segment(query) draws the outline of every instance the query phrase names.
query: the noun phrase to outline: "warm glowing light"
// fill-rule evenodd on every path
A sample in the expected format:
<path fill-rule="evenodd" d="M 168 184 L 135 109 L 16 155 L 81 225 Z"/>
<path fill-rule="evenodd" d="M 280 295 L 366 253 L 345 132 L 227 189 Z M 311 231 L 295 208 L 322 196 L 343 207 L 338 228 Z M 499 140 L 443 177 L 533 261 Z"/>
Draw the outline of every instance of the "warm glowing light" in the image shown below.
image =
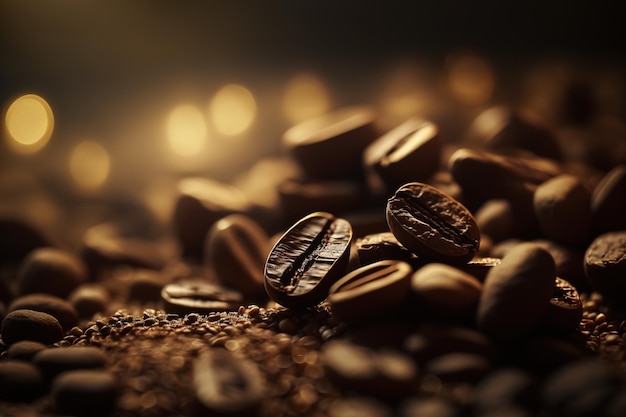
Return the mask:
<path fill-rule="evenodd" d="M 492 96 L 494 88 L 495 80 L 493 69 L 487 61 L 477 55 L 466 53 L 448 56 L 447 69 L 447 85 L 450 92 L 460 103 L 470 106 L 476 106 L 486 104 Z"/>
<path fill-rule="evenodd" d="M 167 121 L 167 132 L 170 148 L 179 155 L 187 157 L 197 155 L 204 147 L 207 135 L 207 128 L 205 119 L 201 111 L 196 107 L 192 105 L 180 105 L 171 112 Z"/>
<path fill-rule="evenodd" d="M 251 92 L 243 86 L 235 84 L 230 84 L 221 88 L 215 95 L 210 103 L 209 110 L 209 114 L 214 127 L 221 134 L 229 136 L 238 135 L 247 130 L 254 120 L 256 113 L 256 102 Z"/>
<path fill-rule="evenodd" d="M 97 189 L 105 183 L 108 177 L 110 168 L 110 159 L 106 150 L 100 145 L 93 141 L 88 140 L 82 142 L 75 147 L 70 155 L 69 168 L 73 179 L 79 187 L 90 190 Z"/>
<path fill-rule="evenodd" d="M 37 152 L 44 147 L 50 138 L 54 127 L 54 118 L 51 108 L 43 98 L 34 94 L 28 94 L 20 97 L 13 101 L 9 106 L 6 112 L 5 119 L 5 125 L 7 134 L 6 138 L 11 149 L 16 152 L 25 154 Z"/>
<path fill-rule="evenodd" d="M 282 102 L 282 108 L 285 115 L 291 124 L 297 124 L 303 121 L 325 113 L 329 111 L 331 104 L 330 95 L 326 87 L 320 79 L 314 75 L 305 73 L 293 77 L 288 83 Z"/>

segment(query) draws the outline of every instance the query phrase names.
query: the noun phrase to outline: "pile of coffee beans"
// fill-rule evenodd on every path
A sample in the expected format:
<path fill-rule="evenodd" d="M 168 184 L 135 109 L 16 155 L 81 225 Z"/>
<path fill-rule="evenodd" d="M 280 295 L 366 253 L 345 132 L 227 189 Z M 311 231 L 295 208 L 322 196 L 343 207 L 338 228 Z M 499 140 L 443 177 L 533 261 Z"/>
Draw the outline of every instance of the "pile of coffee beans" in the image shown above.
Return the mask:
<path fill-rule="evenodd" d="M 244 184 L 232 185 L 206 178 L 184 178 L 178 183 L 171 218 L 161 223 L 141 209 L 120 212 L 86 228 L 78 245 L 68 246 L 27 219 L 9 215 L 0 218 L 0 415 L 4 417 L 39 416 L 308 416 L 321 417 L 626 416 L 626 160 L 603 167 L 566 156 L 562 142 L 548 129 L 509 109 L 490 110 L 491 130 L 468 132 L 468 142 L 446 138 L 437 121 L 412 118 L 389 131 L 381 133 L 372 107 L 348 107 L 305 122 L 284 132 L 284 157 L 267 162 L 273 186 L 261 199 Z"/>

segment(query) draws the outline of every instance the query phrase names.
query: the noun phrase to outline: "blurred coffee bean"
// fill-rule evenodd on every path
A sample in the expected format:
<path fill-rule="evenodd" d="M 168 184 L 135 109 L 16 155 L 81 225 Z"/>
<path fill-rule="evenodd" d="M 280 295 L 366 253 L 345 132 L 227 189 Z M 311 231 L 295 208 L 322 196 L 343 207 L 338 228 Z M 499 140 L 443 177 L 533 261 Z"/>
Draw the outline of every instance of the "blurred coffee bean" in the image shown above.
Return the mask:
<path fill-rule="evenodd" d="M 81 319 L 90 319 L 94 314 L 105 311 L 109 304 L 111 298 L 109 293 L 105 287 L 97 283 L 86 283 L 88 284 L 83 284 L 78 287 L 68 295 L 68 301 L 73 305 Z"/>
<path fill-rule="evenodd" d="M 399 320 L 397 312 L 392 310 L 391 314 L 383 314 L 379 317 L 357 323 L 351 323 L 342 334 L 342 339 L 356 344 L 373 348 L 386 348 L 401 349 L 405 339 L 413 333 L 414 329 L 414 323 L 408 316 L 406 320 Z"/>
<path fill-rule="evenodd" d="M 467 321 L 468 317 L 474 317 L 482 289 L 482 284 L 475 277 L 452 266 L 439 263 L 431 263 L 418 269 L 411 277 L 411 290 L 416 299 L 417 309 L 431 319 L 451 320 L 455 322 Z"/>
<path fill-rule="evenodd" d="M 363 155 L 363 162 L 366 170 L 378 175 L 389 191 L 395 190 L 407 182 L 426 182 L 440 167 L 443 139 L 438 127 L 433 122 L 411 118 L 380 137 L 366 148 Z"/>
<path fill-rule="evenodd" d="M 512 237 L 514 233 L 514 221 L 515 223 L 514 211 L 509 201 L 504 199 L 491 199 L 484 202 L 478 209 L 475 214 L 476 222 L 483 236 L 487 235 L 496 243 Z"/>
<path fill-rule="evenodd" d="M 527 371 L 521 369 L 504 367 L 495 370 L 489 374 L 478 383 L 472 397 L 473 401 L 472 407 L 476 415 L 482 416 L 491 413 L 495 414 L 511 408 L 519 408 L 527 410 L 537 410 L 540 406 L 539 388 L 535 377 Z"/>
<path fill-rule="evenodd" d="M 333 315 L 340 320 L 348 323 L 364 321 L 371 319 L 398 308 L 407 299 L 413 270 L 411 266 L 406 262 L 390 260 L 384 260 L 363 266 L 347 274 L 332 285 L 329 290 L 328 299 Z"/>
<path fill-rule="evenodd" d="M 287 308 L 302 309 L 314 306 L 326 298 L 331 285 L 345 274 L 348 265 L 352 234 L 351 226 L 347 221 L 325 212 L 315 212 L 301 219 L 288 230 L 273 247 L 268 257 L 264 271 L 266 291 L 273 300 Z"/>
<path fill-rule="evenodd" d="M 353 231 L 353 237 L 358 238 L 377 233 L 385 232 L 389 231 L 384 209 L 377 207 L 372 208 L 365 208 L 348 212 L 341 216 L 351 224 Z M 382 203 L 382 207 L 384 207 L 384 203 Z"/>
<path fill-rule="evenodd" d="M 376 116 L 371 108 L 363 107 L 349 107 L 336 110 L 327 114 L 310 119 L 292 127 L 285 132 L 282 139 L 283 145 L 299 164 L 307 176 L 311 179 L 344 179 L 359 178 L 363 176 L 363 171 L 361 155 L 365 148 L 379 136 L 375 123 Z"/>
<path fill-rule="evenodd" d="M 30 310 L 15 310 L 5 316 L 1 324 L 0 331 L 4 343 L 8 345 L 24 340 L 28 340 L 40 342 L 46 345 L 52 344 L 62 339 L 64 335 L 63 330 L 57 319 L 49 314 L 42 312 Z"/>
<path fill-rule="evenodd" d="M 387 220 L 391 231 L 398 240 L 413 253 L 421 258 L 435 260 L 443 262 L 464 263 L 470 260 L 478 249 L 480 240 L 480 232 L 474 218 L 467 208 L 453 198 L 429 185 L 422 183 L 413 182 L 401 186 L 388 201 L 386 211 Z"/>
<path fill-rule="evenodd" d="M 48 349 L 48 347 L 42 343 L 28 340 L 22 340 L 24 341 L 17 342 L 11 345 L 7 351 L 7 358 L 10 359 L 26 361 L 30 362 L 35 355 L 41 351 Z"/>
<path fill-rule="evenodd" d="M 165 310 L 170 313 L 175 313 L 184 315 L 190 313 L 207 314 L 218 311 L 235 311 L 243 301 L 242 295 L 239 292 L 228 289 L 218 285 L 196 280 L 191 281 L 183 281 L 169 284 L 163 287 L 161 297 Z"/>
<path fill-rule="evenodd" d="M 618 165 L 606 174 L 594 189 L 591 198 L 591 208 L 594 236 L 611 231 L 626 230 L 626 197 L 626 165 Z"/>
<path fill-rule="evenodd" d="M 579 360 L 589 355 L 589 352 L 577 337 L 561 334 L 548 335 L 536 334 L 518 342 L 519 343 L 511 347 L 506 353 L 510 362 L 530 371 L 543 378 L 550 373 L 568 364 Z"/>
<path fill-rule="evenodd" d="M 478 309 L 477 320 L 478 327 L 494 340 L 505 343 L 513 341 L 529 333 L 537 324 L 547 309 L 550 299 L 554 293 L 556 274 L 554 260 L 548 252 L 535 245 L 528 243 L 524 243 L 517 246 L 507 253 L 500 265 L 494 266 L 485 279 Z"/>
<path fill-rule="evenodd" d="M 525 241 L 520 239 L 515 238 L 511 238 L 500 242 L 492 247 L 490 255 L 492 257 L 500 259 L 504 257 L 508 252 L 519 244 Z"/>
<path fill-rule="evenodd" d="M 391 232 L 386 232 L 381 232 L 364 236 L 356 240 L 354 249 L 356 252 L 361 265 L 365 265 L 384 260 L 395 260 L 408 261 L 416 256 L 403 246 Z"/>
<path fill-rule="evenodd" d="M 229 214 L 242 213 L 247 209 L 248 203 L 243 194 L 233 186 L 206 178 L 192 177 L 180 180 L 178 184 L 179 195 L 174 208 L 173 221 L 174 231 L 179 243 L 182 256 L 196 260 L 201 260 L 203 253 L 203 248 L 207 232 L 212 225 L 221 218 Z"/>
<path fill-rule="evenodd" d="M 591 194 L 576 177 L 564 174 L 552 178 L 538 186 L 534 194 L 534 208 L 542 233 L 547 238 L 566 245 L 581 246 L 587 243 L 590 237 L 591 229 L 591 215 L 590 208 Z"/>
<path fill-rule="evenodd" d="M 591 287 L 608 299 L 626 301 L 626 281 L 623 276 L 626 272 L 626 231 L 617 231 L 603 234 L 597 237 L 587 249 L 585 253 L 584 262 L 585 272 Z"/>
<path fill-rule="evenodd" d="M 541 326 L 557 332 L 562 331 L 571 331 L 577 328 L 582 318 L 583 312 L 582 303 L 580 297 L 576 288 L 564 279 L 557 277 L 555 289 L 549 305 L 544 317 L 541 321 Z"/>
<path fill-rule="evenodd" d="M 584 267 L 584 250 L 562 245 L 549 240 L 541 239 L 535 239 L 530 242 L 537 245 L 549 252 L 552 256 L 555 262 L 557 276 L 566 280 L 576 287 L 579 292 L 588 292 L 590 287 L 585 274 Z"/>
<path fill-rule="evenodd" d="M 4 215 L 0 217 L 0 236 L 3 236 L 0 240 L 0 262 L 19 262 L 30 253 L 36 249 L 55 246 L 53 240 L 42 230 L 35 225 L 17 217 Z"/>
<path fill-rule="evenodd" d="M 390 406 L 380 401 L 370 397 L 355 397 L 342 398 L 338 398 L 331 403 L 328 409 L 328 417 L 392 417 L 394 414 Z"/>
<path fill-rule="evenodd" d="M 247 216 L 234 214 L 225 217 L 219 220 L 210 228 L 206 238 L 204 262 L 213 272 L 218 281 L 224 285 L 236 289 L 249 299 L 263 299 L 265 295 L 263 270 L 268 253 L 267 249 L 269 238 L 263 228 L 255 221 Z"/>
<path fill-rule="evenodd" d="M 265 393 L 265 383 L 263 375 L 255 363 L 249 360 L 240 358 L 225 350 L 212 349 L 203 353 L 195 362 L 193 368 L 193 390 L 198 411 L 200 415 L 232 416 L 245 416 L 254 415 Z"/>
<path fill-rule="evenodd" d="M 55 404 L 60 413 L 67 415 L 80 416 L 103 416 L 110 415 L 114 409 L 118 393 L 118 385 L 115 377 L 111 372 L 104 370 L 86 370 L 82 369 L 65 372 L 54 379 L 52 383 L 51 394 Z"/>
<path fill-rule="evenodd" d="M 459 417 L 462 415 L 462 411 L 460 407 L 451 401 L 442 397 L 417 397 L 404 401 L 399 407 L 399 417 Z"/>
<path fill-rule="evenodd" d="M 571 124 L 584 126 L 591 122 L 598 110 L 598 104 L 593 89 L 592 85 L 584 80 L 574 80 L 566 86 L 561 102 L 561 118 L 563 123 L 567 124 Z"/>
<path fill-rule="evenodd" d="M 77 312 L 71 303 L 64 299 L 53 295 L 42 293 L 33 293 L 16 298 L 8 307 L 8 312 L 22 309 L 26 309 L 38 311 L 50 314 L 58 320 L 62 328 L 66 331 L 75 326 L 78 325 L 79 319 Z"/>
<path fill-rule="evenodd" d="M 41 370 L 45 377 L 51 379 L 60 374 L 67 371 L 82 369 L 91 369 L 104 368 L 107 363 L 107 357 L 103 350 L 92 346 L 74 346 L 70 347 L 63 347 L 46 349 L 36 354 L 33 358 L 32 362 Z"/>
<path fill-rule="evenodd" d="M 453 149 L 450 149 L 450 155 L 447 155 L 442 158 L 444 168 L 438 171 L 430 177 L 426 183 L 438 189 L 444 193 L 459 201 L 464 204 L 465 204 L 461 187 L 459 185 L 454 179 L 451 173 L 445 165 L 451 156 L 458 148 L 456 145 Z"/>
<path fill-rule="evenodd" d="M 448 353 L 436 357 L 428 361 L 424 367 L 424 373 L 435 376 L 440 380 L 444 382 L 467 383 L 475 383 L 489 373 L 493 366 L 491 362 L 483 356 L 470 353 Z"/>
<path fill-rule="evenodd" d="M 127 297 L 129 302 L 134 302 L 145 303 L 156 302 L 161 299 L 161 291 L 169 282 L 168 278 L 160 272 L 147 269 L 133 269 L 123 272 L 127 276 L 121 278 L 129 281 Z"/>
<path fill-rule="evenodd" d="M 19 360 L 0 361 L 0 397 L 3 401 L 18 402 L 30 402 L 42 396 L 45 392 L 45 382 L 42 374 L 33 364 Z"/>
<path fill-rule="evenodd" d="M 23 261 L 19 270 L 17 278 L 17 289 L 18 295 L 23 295 L 33 293 L 46 293 L 64 298 L 75 288 L 88 280 L 87 271 L 85 265 L 82 260 L 72 253 L 65 250 L 49 247 L 37 249 L 30 253 Z"/>
<path fill-rule="evenodd" d="M 9 304 L 15 296 L 15 291 L 13 287 L 13 282 L 10 283 L 8 278 L 3 277 L 5 276 L 0 275 L 0 302 L 5 304 Z"/>

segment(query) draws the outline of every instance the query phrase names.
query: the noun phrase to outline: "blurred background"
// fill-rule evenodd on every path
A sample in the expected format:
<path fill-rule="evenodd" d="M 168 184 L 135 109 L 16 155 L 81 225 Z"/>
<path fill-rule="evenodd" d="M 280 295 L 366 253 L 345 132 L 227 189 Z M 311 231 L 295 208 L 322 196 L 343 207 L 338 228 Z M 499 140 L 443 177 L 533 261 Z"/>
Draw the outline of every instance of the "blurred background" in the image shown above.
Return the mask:
<path fill-rule="evenodd" d="M 0 150 L 0 196 L 3 207 L 19 202 L 51 224 L 63 215 L 63 202 L 109 201 L 119 195 L 141 195 L 158 205 L 177 178 L 188 175 L 201 175 L 229 182 L 264 159 L 282 156 L 281 135 L 286 129 L 302 120 L 343 106 L 366 104 L 378 109 L 382 131 L 410 116 L 419 115 L 437 120 L 451 142 L 460 142 L 465 125 L 482 109 L 495 104 L 520 105 L 550 124 L 562 126 L 561 100 L 569 94 L 586 97 L 618 137 L 624 130 L 626 107 L 625 47 L 626 29 L 617 2 L 550 2 L 528 1 L 512 6 L 497 1 L 471 2 L 431 1 L 408 2 L 318 1 L 98 1 L 66 0 L 60 2 L 1 0 L 0 7 L 0 99 L 3 135 Z"/>

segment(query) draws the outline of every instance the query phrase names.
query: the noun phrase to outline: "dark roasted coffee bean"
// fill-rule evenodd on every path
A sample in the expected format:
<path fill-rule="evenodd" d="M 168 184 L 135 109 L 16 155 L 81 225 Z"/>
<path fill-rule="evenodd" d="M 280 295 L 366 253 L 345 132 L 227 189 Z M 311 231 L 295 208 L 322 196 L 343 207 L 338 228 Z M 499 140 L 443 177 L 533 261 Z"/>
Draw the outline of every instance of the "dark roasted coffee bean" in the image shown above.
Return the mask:
<path fill-rule="evenodd" d="M 162 301 L 165 309 L 168 313 L 186 314 L 193 313 L 206 314 L 217 311 L 232 311 L 237 309 L 244 299 L 239 292 L 225 288 L 219 285 L 209 283 L 200 281 L 181 282 L 169 284 L 163 287 L 161 294 Z"/>
<path fill-rule="evenodd" d="M 496 370 L 488 375 L 477 385 L 473 395 L 473 409 L 476 415 L 482 416 L 489 413 L 496 413 L 507 409 L 519 407 L 528 410 L 536 410 L 540 405 L 540 399 L 536 379 L 528 372 L 521 369 L 504 367 Z"/>
<path fill-rule="evenodd" d="M 312 179 L 342 179 L 358 177 L 362 176 L 362 161 L 361 156 L 364 149 L 378 137 L 378 132 L 375 125 L 375 115 L 372 109 L 364 107 L 348 107 L 305 121 L 288 129 L 283 135 L 282 143 L 302 168 L 306 175 Z"/>
<path fill-rule="evenodd" d="M 456 266 L 457 268 L 469 274 L 477 279 L 481 282 L 484 282 L 485 279 L 490 270 L 495 266 L 501 264 L 501 258 L 489 257 L 473 257 L 468 263 Z"/>
<path fill-rule="evenodd" d="M 483 356 L 470 353 L 449 353 L 436 357 L 427 362 L 424 368 L 424 373 L 435 376 L 444 382 L 467 383 L 475 383 L 489 373 L 493 367 L 492 363 Z"/>
<path fill-rule="evenodd" d="M 269 238 L 261 226 L 248 216 L 233 214 L 220 219 L 209 229 L 205 245 L 204 263 L 213 271 L 216 278 L 224 285 L 239 290 L 246 298 L 257 299 L 264 295 L 264 283 L 263 270 L 266 258 Z"/>
<path fill-rule="evenodd" d="M 0 397 L 3 401 L 20 402 L 29 402 L 36 399 L 45 393 L 45 382 L 42 374 L 33 364 L 19 360 L 0 361 Z"/>
<path fill-rule="evenodd" d="M 219 416 L 245 416 L 254 415 L 265 393 L 265 383 L 264 378 L 256 364 L 251 361 L 236 356 L 225 350 L 211 349 L 200 356 L 195 362 L 193 368 L 193 388 L 197 407 L 201 415 L 207 414 Z"/>
<path fill-rule="evenodd" d="M 107 289 L 103 285 L 96 283 L 87 283 L 78 287 L 68 296 L 68 300 L 75 308 L 80 318 L 91 318 L 94 314 L 105 311 L 110 302 L 110 295 Z"/>
<path fill-rule="evenodd" d="M 59 412 L 65 415 L 84 416 L 105 416 L 111 414 L 115 406 L 118 393 L 118 388 L 115 377 L 112 373 L 104 370 L 87 370 L 83 369 L 79 370 L 68 371 L 55 378 L 52 383 L 51 394 L 54 401 Z"/>
<path fill-rule="evenodd" d="M 73 305 L 64 299 L 53 295 L 41 293 L 33 293 L 16 298 L 8 307 L 8 312 L 23 309 L 33 310 L 47 313 L 55 317 L 59 322 L 65 331 L 73 327 L 78 325 L 79 319 L 78 314 Z"/>
<path fill-rule="evenodd" d="M 626 279 L 623 278 L 626 271 L 626 231 L 607 232 L 597 237 L 587 249 L 584 259 L 585 272 L 588 280 L 592 288 L 603 295 L 608 299 L 626 300 Z"/>
<path fill-rule="evenodd" d="M 591 201 L 591 206 L 593 229 L 594 234 L 597 235 L 611 231 L 626 230 L 626 197 L 626 165 L 621 164 L 615 167 L 605 175 L 593 190 Z"/>
<path fill-rule="evenodd" d="M 90 346 L 75 346 L 70 348 L 65 347 L 47 349 L 38 353 L 33 359 L 33 363 L 41 370 L 46 377 L 51 378 L 65 371 L 81 369 L 93 369 L 106 367 L 107 359 L 105 353 L 101 349 Z"/>
<path fill-rule="evenodd" d="M 286 232 L 273 247 L 268 257 L 264 270 L 266 291 L 273 300 L 286 307 L 298 309 L 314 306 L 326 298 L 330 287 L 337 279 L 344 275 L 348 265 L 352 233 L 350 224 L 345 220 L 324 212 L 315 212 L 301 219 Z"/>
<path fill-rule="evenodd" d="M 329 291 L 328 299 L 334 316 L 343 321 L 349 323 L 367 320 L 383 314 L 401 306 L 408 296 L 413 269 L 408 263 L 400 261 L 384 260 L 363 266 L 349 273 L 332 285 Z"/>
<path fill-rule="evenodd" d="M 556 275 L 554 261 L 549 253 L 537 246 L 530 243 L 523 243 L 513 248 L 502 260 L 501 264 L 493 267 L 486 277 L 478 307 L 477 322 L 479 328 L 494 340 L 505 343 L 510 342 L 527 334 L 536 326 L 548 307 L 549 301 L 554 293 Z"/>
<path fill-rule="evenodd" d="M 75 288 L 88 280 L 86 268 L 82 260 L 70 252 L 60 249 L 49 247 L 36 249 L 26 257 L 22 263 L 17 277 L 18 283 L 17 287 L 19 296 L 32 293 L 48 293 L 59 297 L 64 298 Z"/>
<path fill-rule="evenodd" d="M 384 260 L 399 260 L 409 262 L 410 259 L 415 257 L 408 249 L 403 246 L 390 231 L 371 234 L 367 235 L 356 240 L 354 249 L 356 250 L 360 264 L 365 265 Z"/>
<path fill-rule="evenodd" d="M 475 221 L 469 210 L 456 200 L 433 187 L 426 184 L 414 182 L 406 184 L 399 188 L 388 201 L 386 210 L 387 220 L 391 231 L 400 242 L 420 258 L 449 262 L 463 263 L 470 260 L 479 247 L 480 239 L 480 233 Z"/>
<path fill-rule="evenodd" d="M 1 324 L 0 331 L 3 342 L 9 345 L 24 340 L 28 340 L 40 342 L 47 345 L 54 343 L 62 339 L 64 335 L 63 329 L 56 318 L 47 313 L 31 310 L 15 310 L 5 316 Z"/>
<path fill-rule="evenodd" d="M 512 237 L 514 233 L 514 226 L 515 218 L 513 209 L 510 202 L 504 199 L 491 199 L 484 202 L 478 209 L 475 214 L 475 218 L 482 235 L 488 236 L 496 243 Z"/>
<path fill-rule="evenodd" d="M 22 340 L 24 341 L 17 342 L 11 345 L 7 351 L 7 358 L 12 359 L 27 361 L 31 361 L 34 356 L 38 353 L 43 350 L 48 349 L 47 346 L 39 342 L 32 341 L 26 340 Z"/>
<path fill-rule="evenodd" d="M 365 168 L 371 171 L 380 177 L 388 190 L 393 191 L 405 183 L 413 181 L 425 182 L 440 168 L 443 140 L 442 136 L 437 126 L 431 122 L 413 118 L 401 124 L 379 138 L 367 147 L 363 156 Z"/>
<path fill-rule="evenodd" d="M 541 239 L 537 239 L 530 241 L 548 251 L 552 256 L 555 262 L 557 276 L 561 277 L 576 287 L 579 292 L 589 292 L 590 288 L 584 270 L 584 250 L 562 245 L 549 240 Z"/>
<path fill-rule="evenodd" d="M 127 299 L 131 302 L 136 302 L 145 303 L 160 301 L 162 288 L 169 283 L 168 278 L 159 272 L 147 269 L 132 269 L 121 273 L 126 275 L 121 278 L 128 280 L 129 284 L 128 288 Z"/>
<path fill-rule="evenodd" d="M 557 277 L 555 289 L 549 305 L 544 317 L 541 322 L 541 325 L 555 331 L 570 331 L 576 329 L 582 319 L 583 311 L 581 299 L 576 288 L 564 279 Z"/>
<path fill-rule="evenodd" d="M 546 181 L 535 189 L 533 204 L 542 234 L 547 238 L 566 245 L 577 246 L 586 244 L 590 238 L 591 230 L 590 193 L 576 177 L 569 175 L 563 174 Z"/>

